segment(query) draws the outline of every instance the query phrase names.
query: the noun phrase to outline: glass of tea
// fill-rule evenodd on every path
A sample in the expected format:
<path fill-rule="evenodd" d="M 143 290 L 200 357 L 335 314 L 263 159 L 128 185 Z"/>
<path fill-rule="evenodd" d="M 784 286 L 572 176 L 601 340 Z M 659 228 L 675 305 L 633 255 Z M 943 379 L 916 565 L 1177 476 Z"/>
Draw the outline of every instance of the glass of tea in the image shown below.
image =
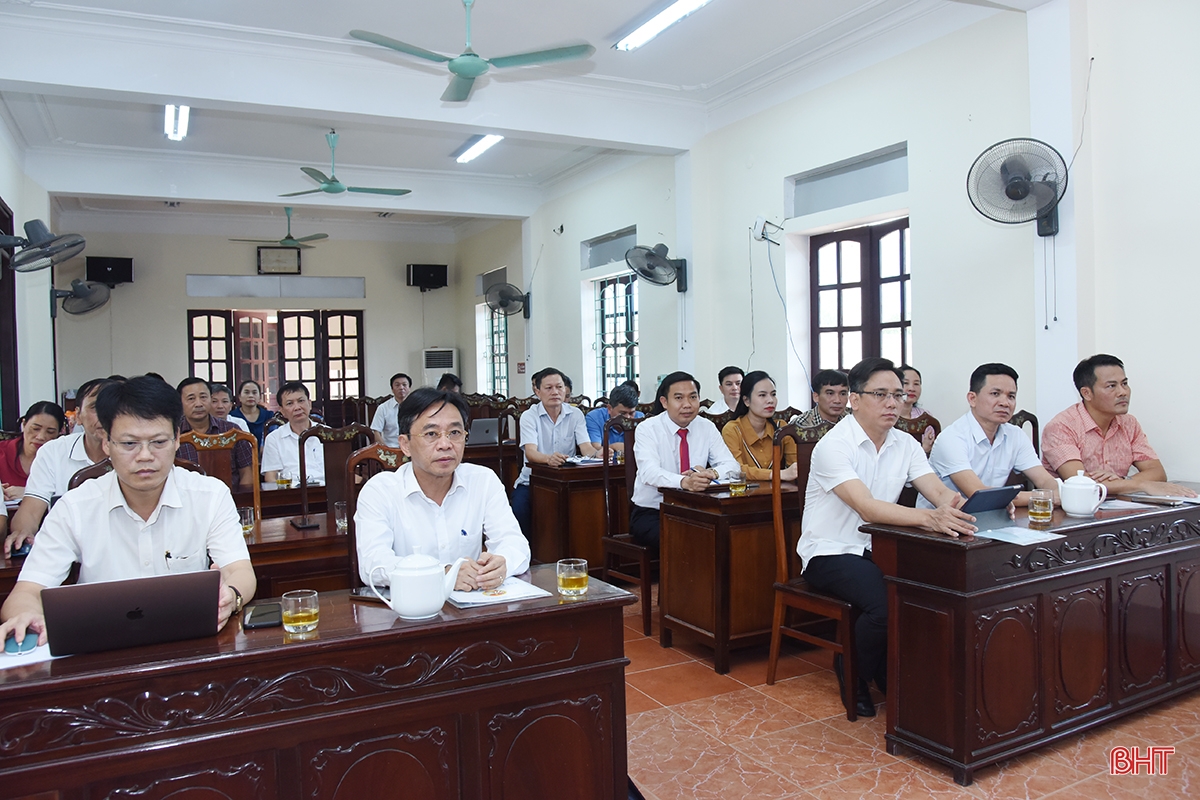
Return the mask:
<path fill-rule="evenodd" d="M 255 512 L 253 507 L 240 507 L 238 510 L 240 521 L 244 537 L 250 537 L 253 532 L 255 525 Z"/>
<path fill-rule="evenodd" d="M 284 593 L 282 597 L 282 610 L 283 626 L 288 633 L 305 633 L 316 629 L 319 621 L 319 602 L 317 590 L 301 589 Z"/>
<path fill-rule="evenodd" d="M 347 532 L 348 528 L 348 510 L 346 501 L 338 501 L 334 503 L 334 512 L 336 528 L 339 534 L 343 534 Z"/>
<path fill-rule="evenodd" d="M 728 476 L 729 488 L 730 494 L 736 496 L 745 495 L 748 489 L 748 483 L 744 473 L 740 470 L 733 473 Z"/>
<path fill-rule="evenodd" d="M 588 568 L 586 559 L 564 559 L 557 562 L 557 580 L 559 593 L 564 596 L 575 597 L 586 594 L 588 586 Z"/>
<path fill-rule="evenodd" d="M 1050 491 L 1038 490 L 1031 492 L 1028 505 L 1028 519 L 1031 526 L 1049 526 L 1052 520 L 1054 503 L 1054 493 Z"/>

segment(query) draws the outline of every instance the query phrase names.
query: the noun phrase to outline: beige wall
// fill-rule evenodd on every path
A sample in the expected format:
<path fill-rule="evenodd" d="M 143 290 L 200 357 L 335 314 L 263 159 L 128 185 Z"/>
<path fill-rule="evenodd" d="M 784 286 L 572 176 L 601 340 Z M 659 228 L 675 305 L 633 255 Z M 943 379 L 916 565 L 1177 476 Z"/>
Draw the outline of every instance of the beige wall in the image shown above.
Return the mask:
<path fill-rule="evenodd" d="M 462 363 L 460 375 L 464 382 L 464 390 L 470 392 L 482 391 L 482 376 L 477 374 L 476 351 L 475 347 L 476 337 L 474 307 L 483 302 L 483 297 L 476 295 L 476 277 L 481 274 L 506 267 L 509 282 L 521 288 L 522 264 L 522 222 L 515 220 L 497 222 L 479 232 L 461 239 L 456 246 L 456 262 L 460 279 L 454 288 L 457 305 L 455 319 Z M 523 376 L 517 376 L 517 364 L 524 360 L 525 321 L 521 313 L 507 317 L 510 388 L 521 394 L 525 394 L 526 383 Z"/>

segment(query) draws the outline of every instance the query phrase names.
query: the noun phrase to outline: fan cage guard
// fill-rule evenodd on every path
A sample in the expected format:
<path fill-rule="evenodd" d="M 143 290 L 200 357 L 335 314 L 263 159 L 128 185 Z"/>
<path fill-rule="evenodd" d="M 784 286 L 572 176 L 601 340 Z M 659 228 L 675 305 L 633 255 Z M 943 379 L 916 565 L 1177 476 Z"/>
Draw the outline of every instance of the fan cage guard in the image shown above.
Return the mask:
<path fill-rule="evenodd" d="M 1064 196 L 1068 181 L 1067 165 L 1056 149 L 1047 143 L 1031 138 L 1013 138 L 991 145 L 976 159 L 968 173 L 966 182 L 968 196 L 973 206 L 988 219 L 1004 224 L 1022 224 L 1050 214 Z M 1001 166 L 1012 158 L 1021 158 L 1028 171 L 1033 185 L 1053 182 L 1055 195 L 1048 201 L 1039 203 L 1036 190 L 1019 200 L 1013 200 L 1006 195 Z"/>

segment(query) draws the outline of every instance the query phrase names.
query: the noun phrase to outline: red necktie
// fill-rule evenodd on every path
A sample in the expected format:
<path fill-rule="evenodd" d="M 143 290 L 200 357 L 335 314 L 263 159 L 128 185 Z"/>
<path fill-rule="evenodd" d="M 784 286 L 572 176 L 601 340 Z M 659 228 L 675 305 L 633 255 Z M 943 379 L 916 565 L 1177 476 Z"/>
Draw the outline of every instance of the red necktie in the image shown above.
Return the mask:
<path fill-rule="evenodd" d="M 679 429 L 676 434 L 681 438 L 680 451 L 680 469 L 681 473 L 686 473 L 691 469 L 689 448 L 687 438 L 688 431 L 685 429 Z"/>

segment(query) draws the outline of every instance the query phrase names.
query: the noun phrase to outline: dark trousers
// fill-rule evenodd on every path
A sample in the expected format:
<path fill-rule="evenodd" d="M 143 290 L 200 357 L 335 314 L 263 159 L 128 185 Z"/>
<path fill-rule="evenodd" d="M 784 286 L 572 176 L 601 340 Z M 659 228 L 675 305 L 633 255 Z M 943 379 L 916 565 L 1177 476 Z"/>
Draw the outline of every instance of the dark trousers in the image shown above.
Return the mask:
<path fill-rule="evenodd" d="M 658 550 L 660 541 L 660 513 L 658 509 L 651 509 L 631 504 L 630 517 L 630 533 L 635 543 Z"/>
<path fill-rule="evenodd" d="M 888 619 L 887 596 L 882 572 L 872 561 L 869 550 L 862 556 L 849 554 L 813 557 L 806 565 L 803 576 L 811 585 L 850 603 L 860 611 L 855 630 L 855 640 L 858 663 L 858 673 L 866 680 L 874 679 L 881 688 L 886 686 L 887 625 Z"/>
<path fill-rule="evenodd" d="M 532 512 L 530 488 L 528 484 L 514 486 L 511 498 L 511 507 L 523 534 L 528 541 L 532 542 Z"/>

